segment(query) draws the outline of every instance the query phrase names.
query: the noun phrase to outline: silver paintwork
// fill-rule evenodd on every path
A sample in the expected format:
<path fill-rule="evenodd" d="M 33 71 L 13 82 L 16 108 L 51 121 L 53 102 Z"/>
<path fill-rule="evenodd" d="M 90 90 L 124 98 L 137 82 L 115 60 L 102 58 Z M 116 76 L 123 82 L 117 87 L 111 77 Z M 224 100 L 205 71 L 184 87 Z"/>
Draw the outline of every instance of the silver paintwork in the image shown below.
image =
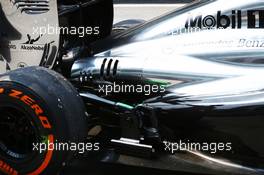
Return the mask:
<path fill-rule="evenodd" d="M 208 116 L 201 119 L 204 123 L 209 122 L 209 132 L 218 131 L 227 137 L 235 138 L 241 140 L 240 144 L 250 148 L 258 153 L 261 170 L 255 167 L 242 165 L 239 156 L 233 161 L 228 158 L 214 157 L 210 155 L 192 152 L 183 155 L 179 154 L 161 157 L 158 161 L 146 160 L 121 156 L 118 161 L 128 164 L 184 171 L 218 174 L 252 174 L 263 174 L 263 143 L 256 138 L 262 129 L 264 98 L 264 78 L 264 33 L 264 29 L 248 29 L 247 10 L 257 9 L 264 10 L 264 1 L 254 0 L 212 0 L 206 1 L 202 0 L 173 12 L 111 37 L 102 42 L 98 42 L 93 45 L 94 56 L 76 61 L 72 68 L 72 78 L 78 78 L 84 72 L 95 80 L 117 81 L 128 82 L 135 79 L 135 83 L 154 81 L 167 83 L 166 93 L 147 100 L 143 104 L 158 110 L 165 115 L 158 119 L 167 118 L 170 123 L 177 123 L 179 119 L 187 118 L 188 114 L 198 116 Z M 232 16 L 232 10 L 241 10 L 241 29 L 237 24 L 234 30 L 230 28 L 214 30 L 195 30 L 189 32 L 190 28 L 185 28 L 186 21 L 191 17 L 211 15 L 216 16 L 219 9 L 223 15 Z M 109 64 L 112 58 L 112 63 L 118 60 L 117 73 L 115 76 L 113 64 Z M 222 118 L 210 117 L 221 114 Z M 241 128 L 241 126 L 251 128 L 247 129 Z M 103 61 L 106 66 L 102 69 Z M 253 114 L 259 116 L 254 118 Z M 248 165 L 249 161 L 243 164 Z M 110 65 L 110 69 L 106 68 Z"/>
<path fill-rule="evenodd" d="M 151 80 L 161 80 L 171 84 L 166 90 L 179 96 L 224 96 L 251 92 L 256 91 L 264 87 L 264 81 L 260 81 L 260 76 L 264 74 L 264 69 L 263 64 L 256 64 L 263 62 L 264 50 L 264 29 L 247 29 L 247 23 L 246 10 L 255 9 L 264 9 L 264 2 L 253 0 L 231 1 L 221 0 L 213 1 L 200 1 L 193 5 L 188 6 L 138 27 L 127 31 L 117 36 L 114 36 L 106 42 L 113 43 L 117 40 L 123 40 L 128 41 L 118 45 L 112 44 L 112 47 L 96 54 L 93 57 L 78 61 L 73 65 L 72 76 L 77 77 L 81 71 L 87 72 L 95 77 L 100 77 L 100 71 L 102 63 L 105 58 L 119 61 L 117 72 L 114 81 L 134 78 L 142 81 Z M 203 15 L 216 15 L 217 11 L 221 10 L 221 14 L 230 16 L 233 9 L 242 11 L 242 25 L 241 29 L 219 29 L 203 30 L 188 32 L 185 29 L 185 23 L 188 18 Z M 175 33 L 175 31 L 180 31 L 183 33 Z"/>

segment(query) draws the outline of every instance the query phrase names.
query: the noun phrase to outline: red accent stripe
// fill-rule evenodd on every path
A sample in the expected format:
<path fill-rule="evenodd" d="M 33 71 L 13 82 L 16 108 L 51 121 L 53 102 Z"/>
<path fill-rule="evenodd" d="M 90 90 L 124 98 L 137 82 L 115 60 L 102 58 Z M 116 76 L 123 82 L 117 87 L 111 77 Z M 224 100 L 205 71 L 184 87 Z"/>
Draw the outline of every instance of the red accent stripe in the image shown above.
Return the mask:
<path fill-rule="evenodd" d="M 38 175 L 42 173 L 47 167 L 48 166 L 51 159 L 52 158 L 53 150 L 48 150 L 46 154 L 45 160 L 43 162 L 40 167 L 33 172 L 28 174 L 29 175 Z M 48 137 L 49 143 L 54 143 L 54 137 L 53 135 L 49 135 Z"/>

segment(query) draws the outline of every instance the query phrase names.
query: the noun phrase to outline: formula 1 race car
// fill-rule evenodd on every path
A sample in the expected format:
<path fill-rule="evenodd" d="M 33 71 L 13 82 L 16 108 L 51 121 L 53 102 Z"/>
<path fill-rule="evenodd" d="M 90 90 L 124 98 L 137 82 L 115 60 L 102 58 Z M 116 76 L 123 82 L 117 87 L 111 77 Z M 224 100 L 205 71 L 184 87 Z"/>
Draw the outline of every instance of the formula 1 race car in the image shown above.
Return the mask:
<path fill-rule="evenodd" d="M 80 0 L 76 1 L 36 0 L 0 0 L 0 97 L 0 171 L 7 174 L 56 174 L 74 158 L 84 154 L 87 159 L 93 158 L 99 161 L 119 163 L 203 174 L 264 174 L 264 140 L 262 136 L 264 132 L 264 58 L 264 2 L 259 0 L 228 1 L 224 0 L 199 0 L 165 15 L 132 27 L 123 23 L 116 30 L 113 26 L 113 2 L 109 0 Z"/>

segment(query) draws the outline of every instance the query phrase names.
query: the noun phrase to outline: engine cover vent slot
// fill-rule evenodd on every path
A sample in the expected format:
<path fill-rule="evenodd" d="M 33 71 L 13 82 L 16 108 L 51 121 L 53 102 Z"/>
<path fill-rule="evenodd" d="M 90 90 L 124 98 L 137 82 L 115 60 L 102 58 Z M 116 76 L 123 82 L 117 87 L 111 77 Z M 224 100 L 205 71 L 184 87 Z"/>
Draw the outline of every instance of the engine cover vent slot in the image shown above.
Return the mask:
<path fill-rule="evenodd" d="M 113 76 L 116 76 L 117 72 L 117 71 L 119 60 L 116 60 L 114 65 L 113 72 Z"/>
<path fill-rule="evenodd" d="M 48 12 L 50 9 L 49 4 L 49 0 L 12 0 L 13 4 L 22 12 L 20 13 L 33 14 L 42 14 Z"/>
<path fill-rule="evenodd" d="M 109 60 L 106 72 L 106 76 L 109 77 L 110 77 L 110 73 L 113 60 L 114 59 L 110 59 L 110 62 Z"/>
<path fill-rule="evenodd" d="M 117 71 L 119 62 L 119 60 L 111 58 L 107 59 L 108 58 L 105 58 L 102 63 L 101 66 L 100 72 L 100 76 L 103 78 L 107 78 L 114 77 L 117 75 Z"/>
<path fill-rule="evenodd" d="M 105 65 L 107 60 L 106 57 L 103 61 L 102 66 L 101 64 L 100 75 L 102 78 L 104 75 Z"/>

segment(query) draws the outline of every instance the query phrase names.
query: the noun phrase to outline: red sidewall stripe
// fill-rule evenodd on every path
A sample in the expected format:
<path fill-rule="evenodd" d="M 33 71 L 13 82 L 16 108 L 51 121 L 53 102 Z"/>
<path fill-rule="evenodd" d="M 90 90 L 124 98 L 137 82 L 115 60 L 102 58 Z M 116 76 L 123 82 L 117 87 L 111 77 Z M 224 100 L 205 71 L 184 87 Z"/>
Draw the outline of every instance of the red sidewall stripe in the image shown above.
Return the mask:
<path fill-rule="evenodd" d="M 43 162 L 40 166 L 40 167 L 35 170 L 34 172 L 26 174 L 29 175 L 38 175 L 40 174 L 46 169 L 50 162 L 52 158 L 53 151 L 52 149 L 48 149 L 48 150 L 46 154 L 45 160 Z M 49 143 L 54 143 L 54 137 L 53 135 L 49 135 L 48 137 Z"/>

